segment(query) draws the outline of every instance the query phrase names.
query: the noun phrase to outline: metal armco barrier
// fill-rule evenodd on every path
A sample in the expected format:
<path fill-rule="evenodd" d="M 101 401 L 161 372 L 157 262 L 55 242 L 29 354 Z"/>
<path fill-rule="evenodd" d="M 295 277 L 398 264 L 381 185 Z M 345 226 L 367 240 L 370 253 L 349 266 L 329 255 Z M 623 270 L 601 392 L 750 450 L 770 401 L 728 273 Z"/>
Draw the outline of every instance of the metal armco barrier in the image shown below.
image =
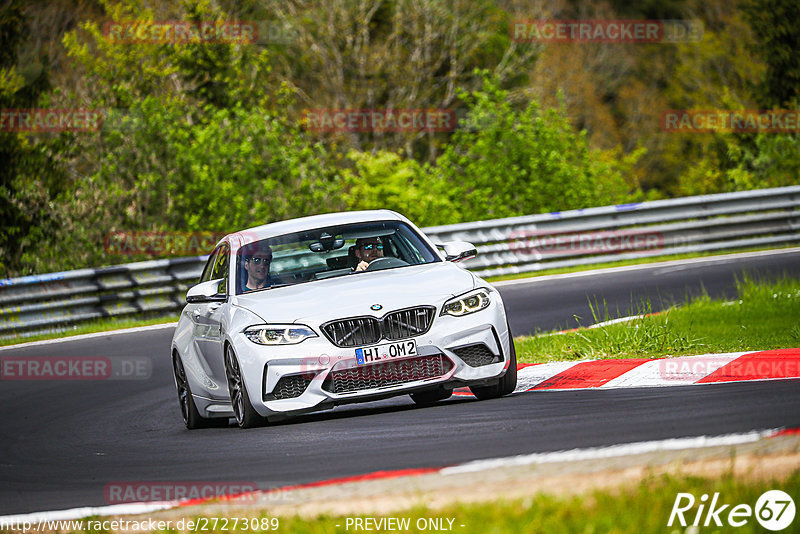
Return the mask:
<path fill-rule="evenodd" d="M 425 233 L 435 242 L 459 240 L 476 244 L 479 255 L 461 265 L 481 276 L 491 276 L 530 272 L 544 269 L 703 251 L 732 250 L 754 247 L 767 248 L 800 242 L 800 186 L 787 187 L 619 205 L 424 228 Z M 182 308 L 186 290 L 198 280 L 206 257 L 195 256 L 0 280 L 0 337 L 13 337 L 63 329 L 92 319 L 150 314 L 170 314 Z"/>

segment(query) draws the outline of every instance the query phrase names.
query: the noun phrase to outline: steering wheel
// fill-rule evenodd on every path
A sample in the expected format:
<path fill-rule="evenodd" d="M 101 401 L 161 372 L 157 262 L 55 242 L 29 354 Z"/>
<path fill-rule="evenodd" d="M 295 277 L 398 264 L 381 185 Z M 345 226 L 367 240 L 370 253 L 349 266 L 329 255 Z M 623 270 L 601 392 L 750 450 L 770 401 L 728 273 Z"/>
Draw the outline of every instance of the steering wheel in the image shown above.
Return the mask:
<path fill-rule="evenodd" d="M 409 265 L 409 263 L 405 261 L 398 258 L 392 257 L 384 257 L 373 260 L 365 270 L 365 271 L 374 271 Z"/>

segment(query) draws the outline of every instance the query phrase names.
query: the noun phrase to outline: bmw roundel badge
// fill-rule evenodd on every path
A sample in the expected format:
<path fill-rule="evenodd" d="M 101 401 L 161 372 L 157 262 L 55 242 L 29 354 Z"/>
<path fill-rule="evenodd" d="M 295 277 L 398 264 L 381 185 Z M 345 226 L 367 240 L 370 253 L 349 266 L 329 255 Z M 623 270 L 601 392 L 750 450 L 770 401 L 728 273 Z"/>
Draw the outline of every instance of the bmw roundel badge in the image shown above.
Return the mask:
<path fill-rule="evenodd" d="M 382 309 L 383 307 L 382 305 L 378 304 L 373 304 L 370 308 L 371 310 L 378 311 Z"/>

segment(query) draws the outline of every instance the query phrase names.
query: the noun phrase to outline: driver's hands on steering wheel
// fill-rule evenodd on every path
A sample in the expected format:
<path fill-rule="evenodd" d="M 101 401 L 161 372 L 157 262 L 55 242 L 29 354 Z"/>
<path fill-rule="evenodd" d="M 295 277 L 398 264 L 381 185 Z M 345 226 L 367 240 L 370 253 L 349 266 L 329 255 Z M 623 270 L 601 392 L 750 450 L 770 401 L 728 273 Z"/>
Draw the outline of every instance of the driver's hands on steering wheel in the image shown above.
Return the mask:
<path fill-rule="evenodd" d="M 357 272 L 360 271 L 364 271 L 368 268 L 369 264 L 368 262 L 361 260 L 358 264 L 354 270 Z"/>

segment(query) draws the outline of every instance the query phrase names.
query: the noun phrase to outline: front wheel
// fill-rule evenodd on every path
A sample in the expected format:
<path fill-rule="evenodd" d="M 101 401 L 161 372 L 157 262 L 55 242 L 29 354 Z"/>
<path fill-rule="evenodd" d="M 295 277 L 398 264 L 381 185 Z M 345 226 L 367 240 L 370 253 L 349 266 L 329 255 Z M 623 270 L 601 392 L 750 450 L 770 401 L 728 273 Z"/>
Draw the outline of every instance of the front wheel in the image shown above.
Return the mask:
<path fill-rule="evenodd" d="M 191 430 L 195 429 L 222 426 L 227 426 L 228 422 L 228 418 L 205 418 L 201 416 L 194 401 L 184 367 L 178 354 L 174 354 L 172 359 L 175 382 L 182 416 L 186 428 Z"/>
<path fill-rule="evenodd" d="M 497 383 L 489 386 L 470 386 L 470 391 L 480 400 L 484 400 L 501 397 L 510 394 L 515 390 L 517 382 L 517 361 L 515 348 L 513 338 L 510 338 L 510 361 L 509 366 L 504 376 L 499 379 Z"/>
<path fill-rule="evenodd" d="M 256 412 L 251 403 L 242 376 L 241 370 L 236 357 L 231 346 L 227 345 L 225 352 L 225 368 L 229 392 L 233 410 L 237 423 L 240 428 L 251 428 L 265 425 L 266 420 Z"/>

